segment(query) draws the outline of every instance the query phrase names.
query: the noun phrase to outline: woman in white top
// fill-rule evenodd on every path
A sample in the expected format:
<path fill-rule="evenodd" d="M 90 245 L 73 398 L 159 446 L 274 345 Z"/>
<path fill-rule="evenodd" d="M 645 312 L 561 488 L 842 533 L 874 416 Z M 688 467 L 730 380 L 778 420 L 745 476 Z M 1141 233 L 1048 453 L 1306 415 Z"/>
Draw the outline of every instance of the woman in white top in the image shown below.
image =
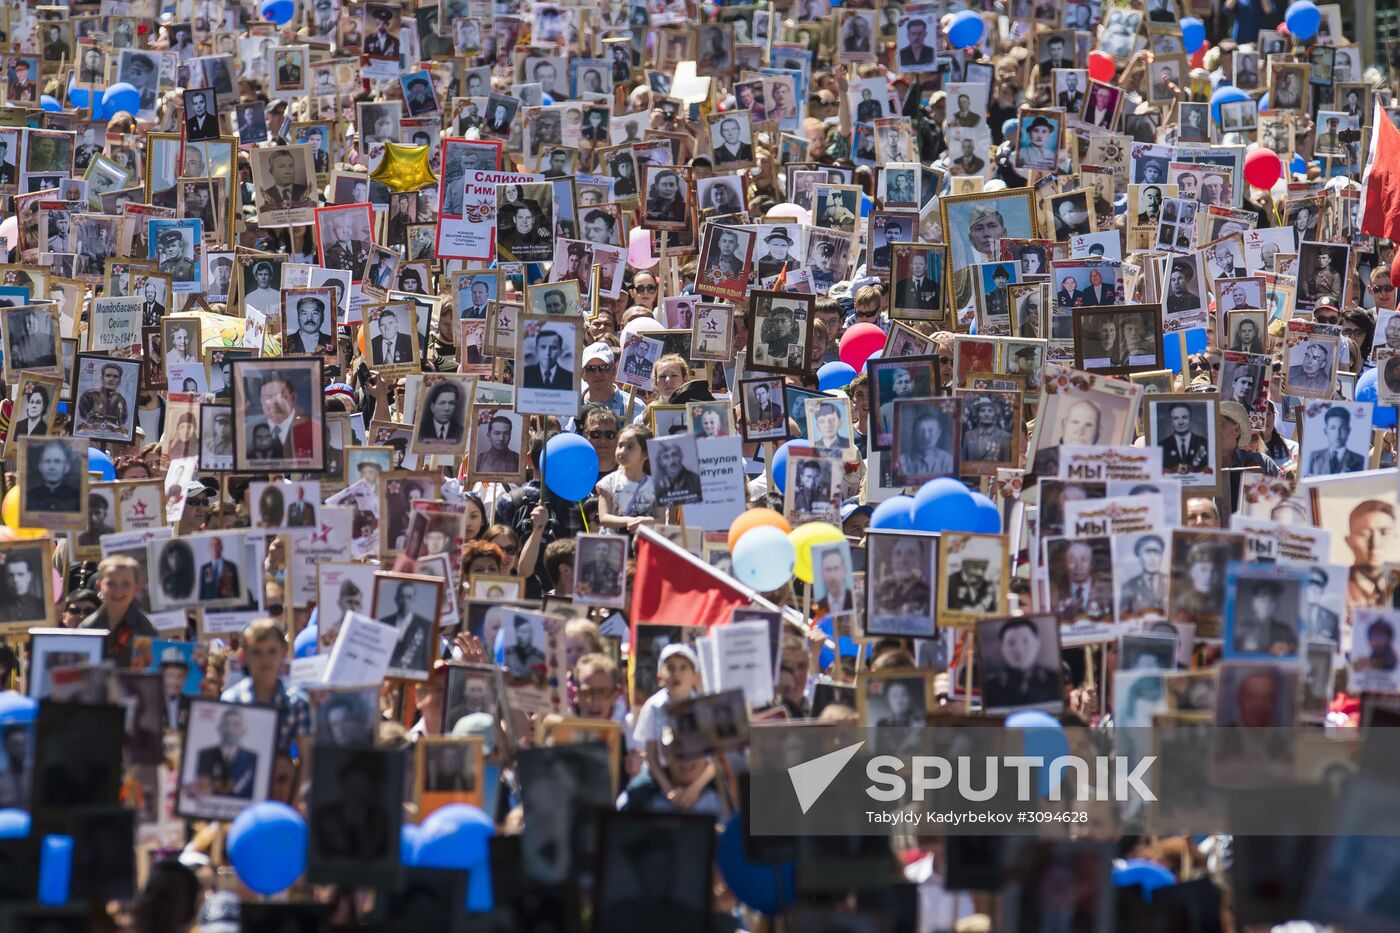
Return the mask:
<path fill-rule="evenodd" d="M 648 457 L 646 443 L 653 433 L 643 425 L 633 425 L 625 428 L 618 434 L 616 456 L 618 466 L 595 485 L 599 498 L 599 520 L 604 527 L 613 531 L 632 532 L 640 525 L 655 523 L 657 513 L 656 494 L 653 479 L 646 471 Z"/>

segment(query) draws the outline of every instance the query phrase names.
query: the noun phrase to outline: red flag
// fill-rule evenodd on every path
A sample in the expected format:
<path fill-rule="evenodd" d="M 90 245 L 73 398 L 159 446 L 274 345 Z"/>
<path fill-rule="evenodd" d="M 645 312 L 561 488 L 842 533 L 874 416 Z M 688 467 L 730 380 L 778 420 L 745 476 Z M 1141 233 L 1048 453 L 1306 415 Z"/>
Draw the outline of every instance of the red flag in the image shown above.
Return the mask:
<path fill-rule="evenodd" d="M 1360 199 L 1361 216 L 1360 227 L 1363 234 L 1396 240 L 1400 238 L 1400 133 L 1377 99 L 1373 116 L 1372 131 L 1367 162 L 1363 172 Z"/>
<path fill-rule="evenodd" d="M 744 587 L 735 580 L 647 528 L 640 528 L 637 539 L 637 567 L 634 579 L 630 617 L 633 622 L 657 622 L 676 624 L 712 626 L 729 622 L 733 609 L 750 606 L 756 601 L 765 608 L 772 608 L 756 593 Z"/>

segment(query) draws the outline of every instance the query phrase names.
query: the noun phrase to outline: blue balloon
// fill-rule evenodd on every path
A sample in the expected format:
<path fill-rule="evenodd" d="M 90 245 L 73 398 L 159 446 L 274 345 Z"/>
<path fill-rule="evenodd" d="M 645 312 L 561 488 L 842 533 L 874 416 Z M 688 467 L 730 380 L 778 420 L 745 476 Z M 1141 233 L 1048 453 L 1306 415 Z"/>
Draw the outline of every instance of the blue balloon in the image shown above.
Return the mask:
<path fill-rule="evenodd" d="M 14 691 L 7 691 L 0 692 L 0 726 L 5 726 L 17 724 L 32 724 L 37 714 L 38 704 L 36 700 Z"/>
<path fill-rule="evenodd" d="M 545 106 L 551 106 L 554 102 L 552 96 L 546 93 L 542 93 L 541 97 L 542 105 Z"/>
<path fill-rule="evenodd" d="M 975 526 L 972 530 L 978 533 L 993 534 L 1000 534 L 1002 529 L 1002 515 L 991 499 L 980 492 L 974 490 L 971 494 L 976 506 L 976 513 Z"/>
<path fill-rule="evenodd" d="M 1284 19 L 1290 33 L 1299 41 L 1306 42 L 1316 35 L 1320 26 L 1321 16 L 1319 8 L 1310 0 L 1296 0 L 1287 7 Z"/>
<path fill-rule="evenodd" d="M 823 391 L 842 388 L 848 385 L 855 379 L 857 374 L 854 368 L 838 359 L 824 364 L 820 367 L 817 373 L 819 381 L 818 388 Z"/>
<path fill-rule="evenodd" d="M 880 502 L 872 511 L 868 527 L 877 529 L 898 530 L 915 530 L 913 509 L 915 501 L 913 497 L 906 495 L 898 495 Z"/>
<path fill-rule="evenodd" d="M 26 811 L 15 808 L 0 809 L 0 839 L 8 839 L 27 838 L 30 831 L 30 814 Z"/>
<path fill-rule="evenodd" d="M 1022 737 L 1022 755 L 1042 758 L 1047 765 L 1058 757 L 1070 755 L 1069 743 L 1060 722 L 1048 713 L 1038 710 L 1027 710 L 1014 713 L 1007 718 L 1005 724 L 1008 729 L 1024 730 Z M 1050 790 L 1049 783 L 1050 773 L 1048 767 L 1040 767 L 1036 773 L 1038 794 L 1048 797 Z"/>
<path fill-rule="evenodd" d="M 768 916 L 775 915 L 793 904 L 796 898 L 795 867 L 790 861 L 776 864 L 750 862 L 746 857 L 741 813 L 734 813 L 726 824 L 716 844 L 715 859 L 726 885 L 743 904 Z"/>
<path fill-rule="evenodd" d="M 1369 367 L 1362 372 L 1357 381 L 1355 395 L 1357 402 L 1370 402 L 1373 406 L 1373 425 L 1378 428 L 1387 429 L 1395 428 L 1397 421 L 1396 406 L 1379 404 L 1377 387 L 1378 375 L 1378 367 Z"/>
<path fill-rule="evenodd" d="M 90 92 L 86 89 L 77 87 L 75 83 L 70 83 L 67 94 L 67 99 L 69 104 L 75 107 L 84 108 L 90 105 L 92 98 Z"/>
<path fill-rule="evenodd" d="M 592 493 L 598 479 L 599 461 L 597 453 L 587 439 L 578 434 L 570 433 L 560 433 L 551 438 L 546 445 L 543 470 L 546 484 L 551 491 L 564 500 L 571 502 L 580 502 Z"/>
<path fill-rule="evenodd" d="M 811 443 L 803 438 L 794 438 L 779 446 L 773 455 L 772 470 L 773 484 L 777 492 L 781 493 L 785 492 L 786 469 L 790 448 L 797 445 L 807 445 Z"/>
<path fill-rule="evenodd" d="M 1215 88 L 1210 97 L 1210 107 L 1212 118 L 1216 124 L 1221 124 L 1220 108 L 1222 104 L 1231 102 L 1248 100 L 1249 96 L 1243 91 L 1238 88 L 1228 84 L 1221 84 Z"/>
<path fill-rule="evenodd" d="M 62 110 L 62 104 L 50 95 L 45 94 L 40 96 L 40 105 L 42 110 L 49 112 L 58 112 Z"/>
<path fill-rule="evenodd" d="M 132 85 L 126 82 L 119 82 L 108 87 L 102 96 L 102 103 L 109 117 L 124 112 L 134 115 L 140 110 L 141 96 L 140 91 Z"/>
<path fill-rule="evenodd" d="M 842 658 L 854 658 L 858 656 L 861 646 L 848 636 L 843 635 L 836 641 Z M 820 670 L 827 670 L 835 660 L 835 654 L 832 649 L 824 644 L 819 654 L 818 664 Z M 818 620 L 817 625 L 830 639 L 833 635 L 833 623 L 830 615 L 826 615 Z"/>
<path fill-rule="evenodd" d="M 914 524 L 916 530 L 930 532 L 953 531 L 974 531 L 977 507 L 968 488 L 956 479 L 942 477 L 930 481 L 922 486 L 914 495 Z"/>
<path fill-rule="evenodd" d="M 1289 165 L 1290 172 L 1300 175 L 1306 175 L 1308 167 L 1308 163 L 1301 155 L 1295 154 Z"/>
<path fill-rule="evenodd" d="M 306 865 L 307 825 L 300 813 L 282 802 L 263 801 L 247 806 L 234 820 L 228 835 L 227 852 L 240 880 L 257 894 L 272 895 L 284 891 L 302 875 Z"/>
<path fill-rule="evenodd" d="M 415 866 L 417 862 L 417 851 L 421 841 L 422 835 L 421 827 L 417 824 L 404 822 L 401 826 L 401 846 L 400 863 L 405 866 Z"/>
<path fill-rule="evenodd" d="M 873 201 L 866 195 L 862 193 L 861 198 L 860 212 L 862 218 L 867 217 L 874 206 Z"/>
<path fill-rule="evenodd" d="M 977 12 L 970 10 L 963 10 L 953 15 L 946 32 L 949 45 L 955 49 L 966 49 L 977 45 L 981 40 L 985 31 L 985 24 Z"/>
<path fill-rule="evenodd" d="M 68 903 L 69 899 L 73 848 L 73 837 L 66 835 L 47 835 L 43 841 L 39 876 L 38 901 L 49 906 L 62 906 Z"/>
<path fill-rule="evenodd" d="M 1188 55 L 1196 52 L 1206 42 L 1206 31 L 1203 21 L 1194 17 L 1183 17 L 1180 22 L 1184 49 Z"/>
<path fill-rule="evenodd" d="M 103 481 L 110 481 L 115 480 L 116 476 L 114 464 L 109 455 L 99 448 L 91 446 L 88 449 L 88 471 L 100 473 Z"/>
<path fill-rule="evenodd" d="M 421 824 L 415 866 L 469 871 L 466 910 L 477 913 L 491 911 L 494 902 L 489 865 L 487 840 L 495 834 L 494 824 L 481 809 L 469 804 L 450 804 L 435 811 Z"/>
<path fill-rule="evenodd" d="M 293 0 L 262 0 L 259 6 L 259 12 L 262 18 L 272 22 L 279 26 L 283 26 L 292 20 L 296 12 L 296 6 Z"/>
<path fill-rule="evenodd" d="M 310 657 L 318 654 L 318 619 L 319 607 L 313 609 L 308 622 L 294 639 L 294 657 L 299 658 Z"/>
<path fill-rule="evenodd" d="M 1158 863 L 1147 859 L 1126 859 L 1123 864 L 1112 871 L 1112 881 L 1116 887 L 1124 888 L 1136 885 L 1141 886 L 1144 900 L 1150 904 L 1154 890 L 1174 886 L 1178 881 L 1170 870 Z"/>
<path fill-rule="evenodd" d="M 1259 112 L 1264 112 L 1270 110 L 1270 94 L 1266 91 L 1258 97 L 1257 108 Z"/>

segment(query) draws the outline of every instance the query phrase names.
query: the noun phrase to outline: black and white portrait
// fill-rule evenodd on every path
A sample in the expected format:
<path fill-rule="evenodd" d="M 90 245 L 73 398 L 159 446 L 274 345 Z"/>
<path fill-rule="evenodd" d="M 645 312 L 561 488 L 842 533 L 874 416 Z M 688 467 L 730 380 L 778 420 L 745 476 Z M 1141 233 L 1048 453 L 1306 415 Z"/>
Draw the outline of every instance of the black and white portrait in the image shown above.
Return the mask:
<path fill-rule="evenodd" d="M 989 620 L 978 623 L 977 647 L 982 677 L 982 695 L 984 707 L 989 712 L 1007 712 L 1026 709 L 1060 710 L 1064 703 L 1060 659 L 1059 627 L 1056 615 L 1033 615 Z"/>
<path fill-rule="evenodd" d="M 188 818 L 231 820 L 247 805 L 267 799 L 271 779 L 277 735 L 277 711 L 271 708 L 227 703 L 191 698 L 189 702 L 177 799 L 177 813 Z"/>

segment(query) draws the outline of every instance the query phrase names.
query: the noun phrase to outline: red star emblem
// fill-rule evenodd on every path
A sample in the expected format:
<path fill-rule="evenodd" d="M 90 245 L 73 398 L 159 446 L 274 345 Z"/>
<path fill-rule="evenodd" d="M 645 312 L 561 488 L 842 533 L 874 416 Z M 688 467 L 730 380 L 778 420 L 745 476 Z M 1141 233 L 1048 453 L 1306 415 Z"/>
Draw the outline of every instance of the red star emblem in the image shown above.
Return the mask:
<path fill-rule="evenodd" d="M 138 500 L 132 507 L 131 511 L 134 516 L 145 516 L 147 509 L 146 503 L 142 500 Z"/>
<path fill-rule="evenodd" d="M 314 543 L 328 544 L 329 535 L 332 529 L 329 525 L 322 523 L 318 532 L 313 532 L 310 540 Z"/>

